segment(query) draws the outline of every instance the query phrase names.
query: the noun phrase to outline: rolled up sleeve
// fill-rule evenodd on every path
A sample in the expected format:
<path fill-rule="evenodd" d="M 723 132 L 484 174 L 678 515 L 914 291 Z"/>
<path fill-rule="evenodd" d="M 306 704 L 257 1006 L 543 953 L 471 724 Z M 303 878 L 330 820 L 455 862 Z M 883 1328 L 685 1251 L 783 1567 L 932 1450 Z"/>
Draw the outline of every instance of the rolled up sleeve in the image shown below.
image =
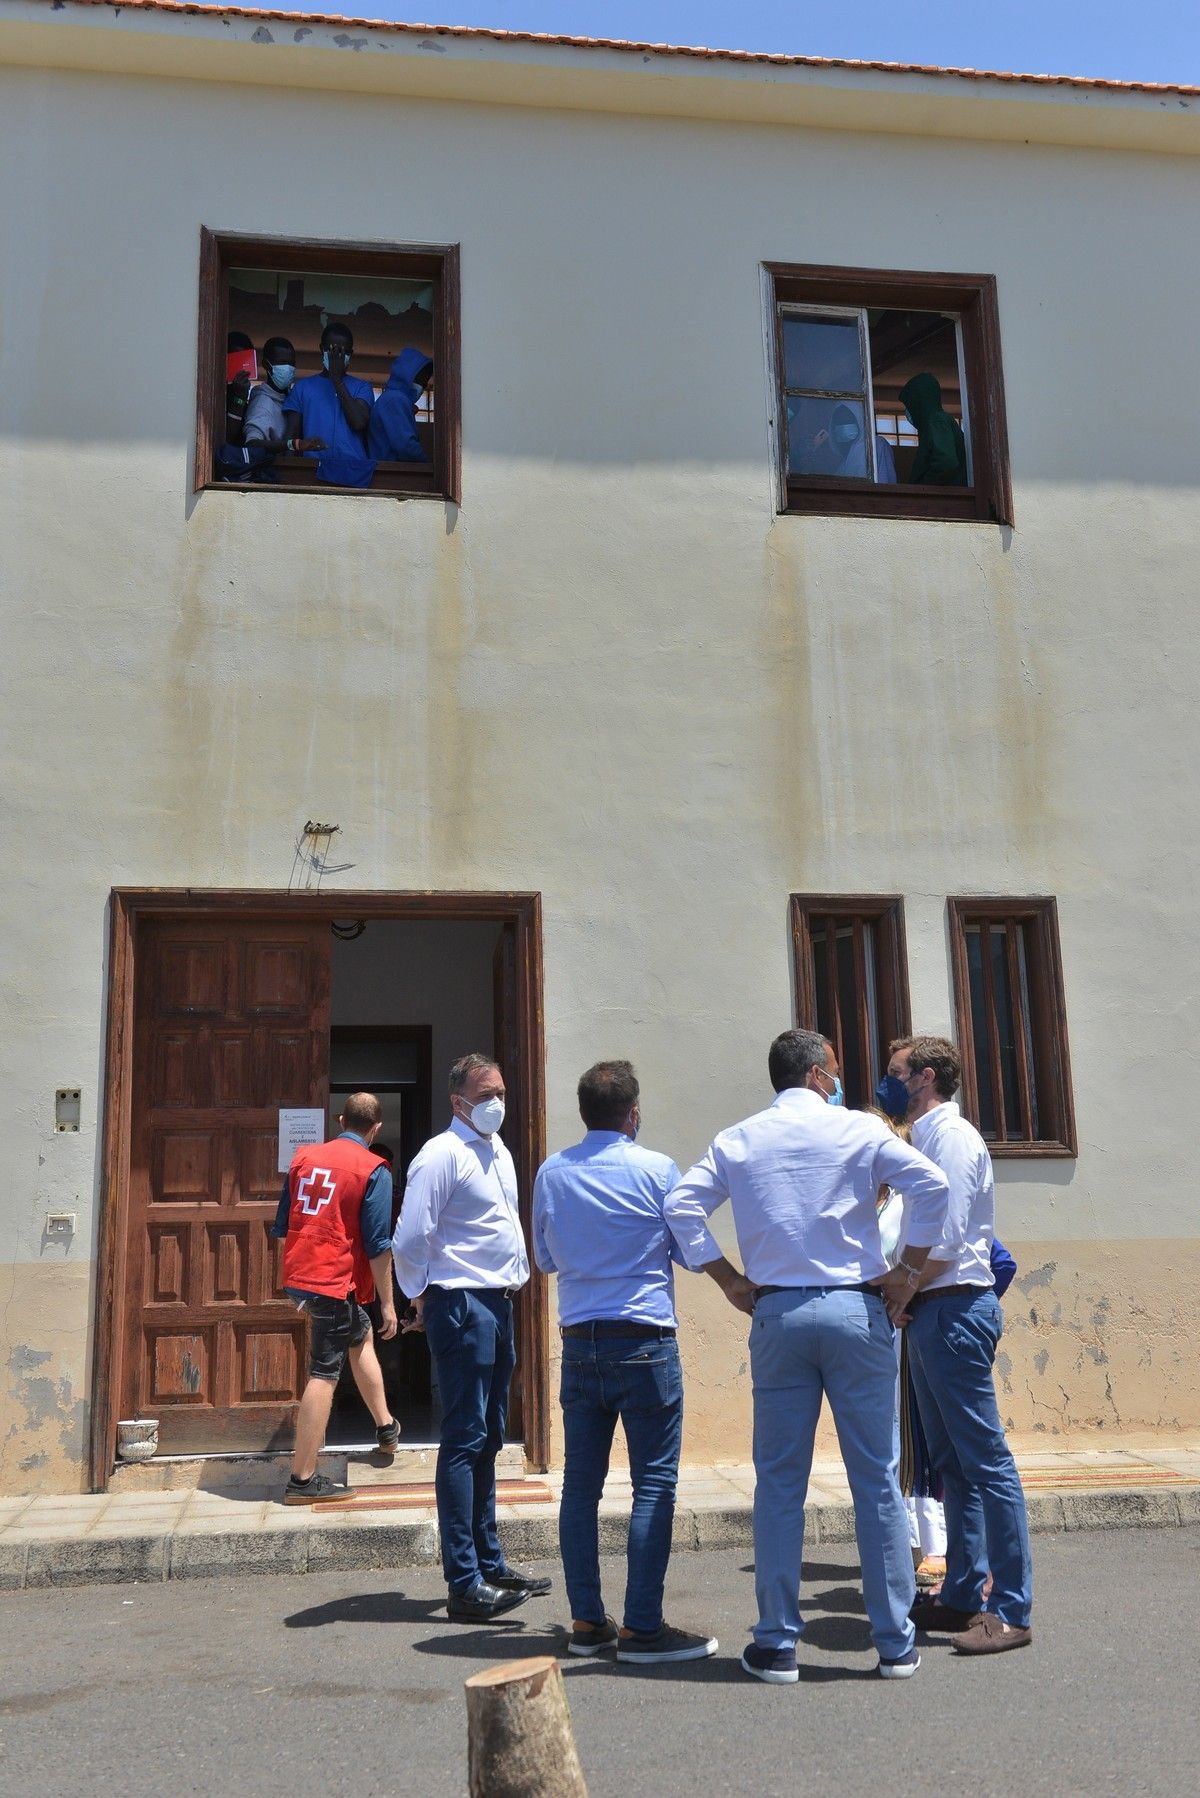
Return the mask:
<path fill-rule="evenodd" d="M 872 1178 L 876 1192 L 883 1185 L 891 1186 L 911 1201 L 905 1237 L 906 1246 L 935 1248 L 945 1237 L 950 1184 L 945 1173 L 918 1150 L 889 1133 L 880 1144 L 876 1153 Z M 935 1258 L 943 1258 L 939 1247 Z"/>
<path fill-rule="evenodd" d="M 369 1259 L 374 1259 L 388 1250 L 392 1236 L 391 1210 L 392 1206 L 392 1175 L 386 1165 L 380 1165 L 369 1177 L 365 1191 L 360 1216 L 360 1227 L 365 1253 Z"/>
<path fill-rule="evenodd" d="M 455 1168 L 452 1157 L 442 1150 L 425 1159 L 419 1154 L 409 1169 L 402 1207 L 392 1240 L 393 1259 L 398 1287 L 411 1299 L 419 1298 L 429 1283 L 428 1272 L 432 1246 L 442 1211 L 453 1189 Z"/>
<path fill-rule="evenodd" d="M 689 1170 L 667 1194 L 664 1201 L 664 1214 L 673 1242 L 677 1245 L 683 1264 L 692 1271 L 698 1271 L 708 1264 L 722 1258 L 722 1251 L 707 1226 L 707 1220 L 730 1196 L 720 1173 L 719 1158 L 714 1147 Z"/>

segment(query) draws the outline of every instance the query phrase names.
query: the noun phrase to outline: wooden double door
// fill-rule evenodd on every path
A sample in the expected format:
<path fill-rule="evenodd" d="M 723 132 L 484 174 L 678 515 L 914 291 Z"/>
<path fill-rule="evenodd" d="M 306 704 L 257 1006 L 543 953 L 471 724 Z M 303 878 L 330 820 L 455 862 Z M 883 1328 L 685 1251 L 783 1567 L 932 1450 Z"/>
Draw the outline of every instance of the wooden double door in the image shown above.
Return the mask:
<path fill-rule="evenodd" d="M 505 1072 L 510 1101 L 504 1133 L 516 1160 L 526 1231 L 533 1174 L 544 1155 L 540 907 L 537 895 L 323 895 L 290 900 L 271 895 L 204 895 L 147 890 L 114 892 L 92 1474 L 96 1486 L 107 1484 L 119 1418 L 157 1417 L 161 1453 L 260 1452 L 291 1444 L 294 1407 L 306 1379 L 306 1323 L 280 1289 L 282 1246 L 270 1233 L 279 1200 L 278 1131 L 280 1108 L 329 1108 L 331 921 L 336 917 L 494 919 L 501 927 L 494 966 L 495 1052 Z M 519 1369 L 509 1416 L 535 1465 L 548 1459 L 548 1335 L 546 1282 L 536 1271 L 518 1309 Z"/>
<path fill-rule="evenodd" d="M 125 1285 L 121 1415 L 158 1417 L 161 1453 L 270 1448 L 290 1432 L 291 1411 L 305 1378 L 305 1322 L 280 1289 L 282 1243 L 270 1236 L 283 1179 L 277 1168 L 280 1107 L 327 1107 L 330 982 L 329 924 L 323 921 L 255 922 L 213 918 L 200 920 L 147 920 L 141 927 L 134 1003 L 134 1071 Z"/>

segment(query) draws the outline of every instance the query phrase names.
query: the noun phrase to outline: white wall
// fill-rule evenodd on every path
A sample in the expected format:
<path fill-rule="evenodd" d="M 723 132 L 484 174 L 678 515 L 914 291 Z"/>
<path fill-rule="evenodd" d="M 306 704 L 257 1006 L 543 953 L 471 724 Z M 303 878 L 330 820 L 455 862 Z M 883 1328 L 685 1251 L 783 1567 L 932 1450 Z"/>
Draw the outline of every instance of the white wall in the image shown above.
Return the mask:
<path fill-rule="evenodd" d="M 5 998 L 10 1171 L 1 1200 L 15 1297 L 7 1312 L 14 1436 L 0 1478 L 47 1478 L 83 1440 L 107 896 L 112 884 L 284 886 L 304 819 L 333 819 L 353 887 L 539 889 L 544 896 L 550 1146 L 575 1136 L 574 1081 L 597 1055 L 630 1054 L 643 1074 L 647 1139 L 686 1163 L 719 1125 L 762 1102 L 768 1038 L 792 1018 L 786 898 L 793 890 L 905 893 L 915 1022 L 948 1026 L 947 892 L 1057 893 L 1080 1139 L 1078 1162 L 1004 1165 L 1001 1226 L 1059 1309 L 1036 1313 L 1012 1381 L 1013 1412 L 1028 1429 L 1200 1422 L 1179 1273 L 1197 1242 L 1188 1170 L 1195 1087 L 1197 842 L 1189 779 L 1199 751 L 1194 569 L 1200 521 L 1200 367 L 1194 350 L 1200 202 L 1194 163 L 1144 156 L 548 113 L 94 77 L 0 73 L 0 192 L 0 525 L 7 607 Z M 190 491 L 200 225 L 258 233 L 462 244 L 464 504 Z M 995 272 L 998 279 L 1017 528 L 774 516 L 759 274 L 762 259 Z M 732 1319 L 712 1319 L 710 1414 L 734 1404 L 741 1351 Z M 85 1132 L 53 1135 L 54 1087 L 83 1085 Z M 47 1209 L 77 1209 L 80 1231 L 65 1259 L 42 1238 Z M 1044 1352 L 1058 1387 L 1048 1421 L 1031 1372 Z"/>

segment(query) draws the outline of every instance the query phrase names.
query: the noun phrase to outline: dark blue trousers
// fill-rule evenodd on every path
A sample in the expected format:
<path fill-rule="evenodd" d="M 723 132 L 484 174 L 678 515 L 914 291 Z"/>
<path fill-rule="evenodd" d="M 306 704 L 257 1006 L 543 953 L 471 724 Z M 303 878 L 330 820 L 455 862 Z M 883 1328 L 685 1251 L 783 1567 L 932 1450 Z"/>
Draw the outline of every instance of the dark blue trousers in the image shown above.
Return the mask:
<path fill-rule="evenodd" d="M 450 1591 L 463 1594 L 479 1581 L 503 1570 L 505 1563 L 495 1524 L 495 1460 L 504 1440 L 509 1388 L 516 1360 L 512 1303 L 500 1290 L 429 1287 L 423 1312 L 427 1339 L 436 1370 L 444 1410 L 435 1479 L 443 1569 Z"/>

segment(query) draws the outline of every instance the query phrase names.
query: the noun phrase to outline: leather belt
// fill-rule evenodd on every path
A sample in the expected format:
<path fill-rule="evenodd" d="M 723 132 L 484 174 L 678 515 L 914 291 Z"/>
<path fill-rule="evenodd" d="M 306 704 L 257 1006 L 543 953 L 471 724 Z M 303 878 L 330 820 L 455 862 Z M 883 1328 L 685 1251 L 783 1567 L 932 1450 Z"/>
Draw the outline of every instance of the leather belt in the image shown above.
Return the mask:
<path fill-rule="evenodd" d="M 992 1290 L 992 1288 L 970 1283 L 920 1290 L 906 1301 L 909 1309 L 929 1301 L 949 1297 L 968 1296 L 978 1296 Z"/>
<path fill-rule="evenodd" d="M 457 1291 L 463 1291 L 479 1293 L 487 1293 L 507 1299 L 511 1301 L 521 1291 L 520 1287 L 501 1288 L 478 1286 L 448 1287 L 430 1282 L 426 1289 L 427 1292 L 440 1292 L 447 1293 Z"/>
<path fill-rule="evenodd" d="M 802 1286 L 760 1285 L 755 1289 L 758 1297 L 781 1292 L 820 1293 L 835 1291 L 849 1291 L 878 1294 L 879 1288 L 872 1283 L 863 1282 L 843 1285 L 806 1285 Z"/>
<path fill-rule="evenodd" d="M 564 1338 L 578 1338 L 601 1339 L 620 1337 L 652 1338 L 659 1340 L 673 1339 L 676 1335 L 676 1328 L 626 1320 L 608 1319 L 590 1321 L 560 1326 L 561 1334 Z"/>

